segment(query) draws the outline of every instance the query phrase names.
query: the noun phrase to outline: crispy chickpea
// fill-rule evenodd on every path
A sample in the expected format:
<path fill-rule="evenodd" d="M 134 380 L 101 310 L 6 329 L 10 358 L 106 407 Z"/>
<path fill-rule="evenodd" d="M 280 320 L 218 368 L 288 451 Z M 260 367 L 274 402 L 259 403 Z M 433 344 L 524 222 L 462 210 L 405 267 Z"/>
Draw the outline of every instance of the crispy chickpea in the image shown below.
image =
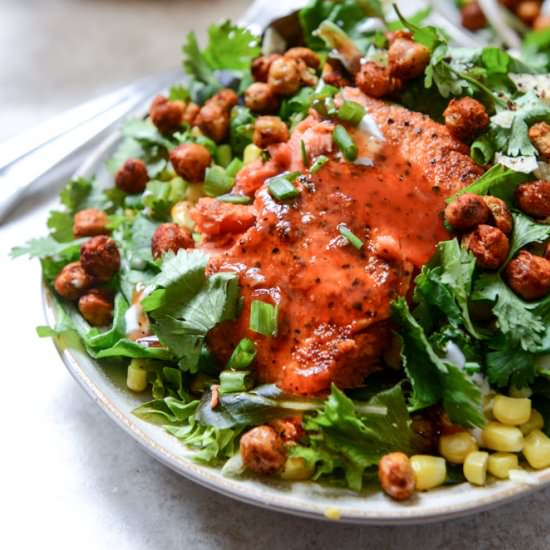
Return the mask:
<path fill-rule="evenodd" d="M 276 111 L 278 107 L 278 99 L 268 84 L 261 82 L 255 82 L 248 87 L 245 93 L 245 104 L 249 109 L 255 113 L 270 113 Z"/>
<path fill-rule="evenodd" d="M 145 189 L 146 185 L 149 180 L 149 177 L 145 163 L 138 159 L 128 159 L 118 171 L 115 176 L 115 183 L 117 187 L 126 193 L 131 194 L 135 194 L 142 193 Z"/>
<path fill-rule="evenodd" d="M 545 218 L 550 216 L 550 182 L 543 180 L 536 180 L 538 181 L 524 183 L 518 186 L 515 193 L 515 199 L 517 204 L 522 211 L 536 218 Z"/>
<path fill-rule="evenodd" d="M 446 207 L 444 215 L 446 220 L 455 230 L 462 231 L 466 231 L 472 229 L 478 225 L 487 222 L 491 214 L 490 209 L 482 197 L 471 193 L 464 193 Z"/>
<path fill-rule="evenodd" d="M 185 249 L 194 248 L 194 241 L 191 232 L 188 228 L 172 223 L 162 223 L 156 229 L 151 240 L 151 248 L 153 257 L 158 258 L 168 251 L 176 252 L 180 249 Z"/>
<path fill-rule="evenodd" d="M 272 90 L 278 95 L 287 96 L 293 95 L 300 88 L 302 67 L 297 60 L 282 57 L 273 61 L 269 69 L 268 78 L 268 83 Z"/>
<path fill-rule="evenodd" d="M 487 20 L 478 2 L 474 0 L 461 8 L 461 18 L 462 26 L 471 31 L 477 31 L 487 26 Z"/>
<path fill-rule="evenodd" d="M 339 60 L 328 58 L 323 67 L 322 78 L 325 84 L 340 88 L 352 85 L 348 76 L 348 72 Z"/>
<path fill-rule="evenodd" d="M 540 2 L 530 0 L 528 1 L 524 1 L 518 4 L 516 8 L 516 14 L 527 26 L 532 26 L 540 14 Z"/>
<path fill-rule="evenodd" d="M 184 113 L 183 114 L 182 121 L 192 126 L 194 125 L 200 111 L 200 107 L 196 104 L 191 102 L 185 105 Z"/>
<path fill-rule="evenodd" d="M 513 226 L 513 219 L 510 211 L 506 203 L 502 200 L 493 196 L 484 196 L 483 199 L 485 203 L 489 208 L 490 211 L 489 224 L 495 226 L 508 235 L 512 232 Z"/>
<path fill-rule="evenodd" d="M 395 500 L 402 501 L 409 499 L 413 494 L 415 490 L 415 476 L 407 455 L 401 452 L 394 452 L 383 456 L 379 461 L 378 474 L 381 485 L 385 493 Z"/>
<path fill-rule="evenodd" d="M 73 234 L 77 237 L 83 237 L 100 235 L 109 233 L 108 224 L 108 217 L 106 213 L 96 208 L 89 208 L 80 211 L 75 214 L 73 222 Z"/>
<path fill-rule="evenodd" d="M 449 103 L 443 114 L 445 119 L 445 125 L 452 135 L 456 138 L 464 142 L 468 142 L 472 140 L 489 125 L 489 116 L 483 104 L 476 100 L 470 97 L 465 97 L 458 99 L 452 99 Z"/>
<path fill-rule="evenodd" d="M 387 39 L 390 46 L 398 39 L 405 39 L 412 40 L 412 34 L 410 31 L 403 29 L 397 29 L 399 30 L 385 32 L 385 35 Z"/>
<path fill-rule="evenodd" d="M 253 138 L 253 143 L 258 147 L 263 148 L 276 143 L 286 142 L 289 138 L 289 134 L 287 126 L 279 117 L 269 116 L 262 116 L 257 118 L 254 129 Z"/>
<path fill-rule="evenodd" d="M 273 54 L 265 56 L 261 56 L 253 60 L 251 64 L 251 72 L 255 81 L 260 82 L 267 82 L 268 78 L 269 70 L 273 62 L 278 59 L 282 57 L 280 54 Z"/>
<path fill-rule="evenodd" d="M 542 121 L 531 126 L 528 133 L 529 138 L 544 159 L 550 159 L 550 124 Z"/>
<path fill-rule="evenodd" d="M 165 96 L 158 95 L 153 100 L 150 107 L 149 113 L 151 120 L 153 123 L 161 133 L 166 134 L 172 133 L 179 129 L 182 123 L 185 104 L 181 101 L 169 101 Z"/>
<path fill-rule="evenodd" d="M 533 28 L 535 31 L 540 30 L 546 29 L 546 28 L 550 27 L 550 15 L 541 15 L 536 18 L 536 19 L 533 24 Z"/>
<path fill-rule="evenodd" d="M 224 140 L 228 135 L 230 124 L 230 114 L 232 107 L 236 105 L 238 101 L 238 96 L 232 89 L 223 89 L 211 98 L 207 100 L 200 110 L 195 122 L 206 135 L 218 143 Z"/>
<path fill-rule="evenodd" d="M 281 439 L 272 427 L 264 425 L 256 427 L 250 430 L 243 435 L 240 441 L 240 452 L 243 462 L 248 469 L 258 474 L 265 475 L 272 475 L 277 473 L 283 469 L 286 461 L 286 453 Z"/>
<path fill-rule="evenodd" d="M 284 55 L 285 58 L 303 61 L 307 66 L 314 69 L 318 69 L 320 65 L 320 60 L 317 54 L 310 49 L 305 47 L 294 47 L 286 51 Z"/>
<path fill-rule="evenodd" d="M 120 269 L 120 254 L 114 240 L 104 235 L 100 235 L 91 238 L 81 246 L 80 255 L 80 261 L 83 268 L 87 273 L 100 283 L 106 282 L 112 278 Z"/>
<path fill-rule="evenodd" d="M 406 38 L 397 38 L 391 45 L 388 52 L 388 60 L 390 76 L 404 80 L 408 80 L 421 75 L 428 64 L 430 59 L 430 52 L 428 48 L 423 45 Z"/>
<path fill-rule="evenodd" d="M 372 61 L 368 61 L 360 66 L 359 71 L 356 76 L 356 84 L 362 92 L 369 96 L 376 98 L 380 98 L 388 95 L 400 89 L 402 82 L 398 79 L 392 78 L 387 68 Z"/>
<path fill-rule="evenodd" d="M 169 156 L 171 162 L 177 175 L 192 183 L 197 183 L 203 181 L 206 169 L 211 164 L 211 156 L 208 150 L 202 145 L 198 144 L 186 143 L 178 146 L 170 151 Z"/>
<path fill-rule="evenodd" d="M 108 289 L 93 289 L 80 297 L 78 304 L 79 311 L 89 324 L 93 326 L 106 326 L 111 323 L 113 315 L 113 293 Z"/>
<path fill-rule="evenodd" d="M 302 438 L 305 432 L 303 426 L 301 417 L 290 417 L 292 418 L 276 419 L 271 421 L 270 425 L 284 442 L 292 441 L 297 442 Z"/>
<path fill-rule="evenodd" d="M 66 265 L 57 276 L 54 282 L 55 291 L 62 297 L 71 301 L 76 300 L 85 292 L 90 288 L 93 283 L 93 279 L 82 267 L 81 262 L 73 262 Z"/>
<path fill-rule="evenodd" d="M 477 264 L 480 268 L 485 269 L 494 270 L 500 267 L 505 261 L 509 251 L 509 242 L 507 236 L 498 228 L 483 224 L 480 224 L 476 229 L 462 238 L 462 245 L 476 257 Z"/>
<path fill-rule="evenodd" d="M 547 295 L 550 291 L 550 262 L 548 259 L 534 255 L 527 251 L 523 250 L 513 259 L 509 262 L 505 269 L 504 274 L 509 285 L 514 292 L 526 300 L 532 300 L 539 299 Z"/>

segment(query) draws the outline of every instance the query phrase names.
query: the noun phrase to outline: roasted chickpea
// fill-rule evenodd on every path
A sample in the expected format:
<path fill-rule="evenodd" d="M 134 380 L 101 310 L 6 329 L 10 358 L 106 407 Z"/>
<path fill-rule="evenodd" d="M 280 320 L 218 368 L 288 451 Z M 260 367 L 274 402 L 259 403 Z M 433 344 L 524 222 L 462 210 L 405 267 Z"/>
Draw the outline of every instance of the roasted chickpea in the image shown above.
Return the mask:
<path fill-rule="evenodd" d="M 149 177 L 145 163 L 141 160 L 137 159 L 128 159 L 118 171 L 115 177 L 115 183 L 117 187 L 126 193 L 133 194 L 142 193 L 145 189 L 146 185 L 149 180 Z"/>
<path fill-rule="evenodd" d="M 82 267 L 81 262 L 73 262 L 66 265 L 57 276 L 54 282 L 55 291 L 62 297 L 71 301 L 76 300 L 85 292 L 90 288 L 93 283 L 93 279 Z"/>
<path fill-rule="evenodd" d="M 409 499 L 413 494 L 415 490 L 415 476 L 407 455 L 401 452 L 394 452 L 383 456 L 379 461 L 378 474 L 381 486 L 385 493 L 395 500 L 402 501 Z"/>
<path fill-rule="evenodd" d="M 509 251 L 509 241 L 505 234 L 498 228 L 483 224 L 481 224 L 473 231 L 464 236 L 462 240 L 462 245 L 476 257 L 477 264 L 480 268 L 485 269 L 494 270 L 500 267 L 506 259 Z"/>
<path fill-rule="evenodd" d="M 188 228 L 172 223 L 163 223 L 158 226 L 152 237 L 151 244 L 152 254 L 154 258 L 158 258 L 168 251 L 176 252 L 180 249 L 185 249 L 194 248 L 194 241 L 191 232 Z"/>
<path fill-rule="evenodd" d="M 349 74 L 341 62 L 335 59 L 328 58 L 323 67 L 322 78 L 325 84 L 341 88 L 351 85 L 351 81 L 349 78 Z"/>
<path fill-rule="evenodd" d="M 533 24 L 533 28 L 535 31 L 540 30 L 546 29 L 546 28 L 550 27 L 550 15 L 539 15 L 541 16 L 537 17 Z"/>
<path fill-rule="evenodd" d="M 515 193 L 515 199 L 517 204 L 522 211 L 536 218 L 545 218 L 550 216 L 550 182 L 543 180 L 536 180 L 538 181 L 524 183 L 518 186 Z"/>
<path fill-rule="evenodd" d="M 548 259 L 534 255 L 527 251 L 523 250 L 513 259 L 509 262 L 504 271 L 505 278 L 513 291 L 525 300 L 532 300 L 539 299 L 547 295 L 550 291 L 550 262 Z"/>
<path fill-rule="evenodd" d="M 390 76 L 404 80 L 408 80 L 421 75 L 428 64 L 430 59 L 430 52 L 428 48 L 423 45 L 406 38 L 397 38 L 391 45 L 388 52 L 388 59 Z"/>
<path fill-rule="evenodd" d="M 185 105 L 183 101 L 171 101 L 163 96 L 159 95 L 154 98 L 150 107 L 149 113 L 151 120 L 161 133 L 166 134 L 173 133 L 181 127 Z"/>
<path fill-rule="evenodd" d="M 283 469 L 286 461 L 286 453 L 281 439 L 272 427 L 266 425 L 256 427 L 250 430 L 243 435 L 240 441 L 240 452 L 243 462 L 247 468 L 258 474 L 265 475 L 272 475 L 277 473 Z"/>
<path fill-rule="evenodd" d="M 528 0 L 530 1 L 524 1 L 518 4 L 516 8 L 516 14 L 527 26 L 532 26 L 540 14 L 540 2 L 534 1 Z"/>
<path fill-rule="evenodd" d="M 271 88 L 277 95 L 288 96 L 292 95 L 300 88 L 302 68 L 299 62 L 294 59 L 281 57 L 273 61 L 269 69 L 268 78 L 268 83 Z"/>
<path fill-rule="evenodd" d="M 103 283 L 111 279 L 120 269 L 120 254 L 114 240 L 106 236 L 100 235 L 91 238 L 81 246 L 80 255 L 80 261 L 84 270 L 98 282 Z"/>
<path fill-rule="evenodd" d="M 398 79 L 391 77 L 388 68 L 371 61 L 368 61 L 360 66 L 359 71 L 356 76 L 356 84 L 362 92 L 369 96 L 376 98 L 380 98 L 388 95 L 400 89 L 402 82 Z"/>
<path fill-rule="evenodd" d="M 462 231 L 466 231 L 472 229 L 478 225 L 487 222 L 491 214 L 490 209 L 482 197 L 471 193 L 464 193 L 446 207 L 444 215 L 446 220 L 455 230 Z"/>
<path fill-rule="evenodd" d="M 248 87 L 245 93 L 245 104 L 249 109 L 255 113 L 270 113 L 276 111 L 279 103 L 277 97 L 268 84 L 261 82 L 255 82 Z"/>
<path fill-rule="evenodd" d="M 89 324 L 93 326 L 106 326 L 111 323 L 113 315 L 113 293 L 108 289 L 93 289 L 80 297 L 78 304 L 79 311 Z"/>
<path fill-rule="evenodd" d="M 465 5 L 461 10 L 461 18 L 462 26 L 471 31 L 477 31 L 487 26 L 487 20 L 478 2 L 474 0 Z"/>
<path fill-rule="evenodd" d="M 257 118 L 254 129 L 253 138 L 253 143 L 260 148 L 264 148 L 275 143 L 286 142 L 289 138 L 289 134 L 287 126 L 279 117 L 271 116 L 262 116 Z"/>
<path fill-rule="evenodd" d="M 464 142 L 468 142 L 472 140 L 489 125 L 489 116 L 483 104 L 476 100 L 470 97 L 465 97 L 458 99 L 452 99 L 449 103 L 443 114 L 445 118 L 445 124 L 447 128 L 454 137 Z"/>
<path fill-rule="evenodd" d="M 387 39 L 390 46 L 398 39 L 405 39 L 412 40 L 412 34 L 410 31 L 403 29 L 397 29 L 399 30 L 385 32 L 385 35 Z"/>
<path fill-rule="evenodd" d="M 80 211 L 75 214 L 73 222 L 73 234 L 77 237 L 83 237 L 100 235 L 109 233 L 108 224 L 108 217 L 105 212 L 95 208 L 89 208 Z"/>
<path fill-rule="evenodd" d="M 261 56 L 253 60 L 251 66 L 251 72 L 256 82 L 267 82 L 268 78 L 268 74 L 272 63 L 276 60 L 282 57 L 280 54 L 273 54 L 266 56 Z"/>
<path fill-rule="evenodd" d="M 320 65 L 320 60 L 317 54 L 310 49 L 305 47 L 294 47 L 286 51 L 284 55 L 285 58 L 303 61 L 307 66 L 314 69 L 318 69 Z"/>
<path fill-rule="evenodd" d="M 510 211 L 506 203 L 502 200 L 493 196 L 484 196 L 483 199 L 485 203 L 489 208 L 490 211 L 489 224 L 495 226 L 508 235 L 512 232 L 513 226 L 513 219 Z"/>
<path fill-rule="evenodd" d="M 297 442 L 304 436 L 304 430 L 302 420 L 300 417 L 290 417 L 292 418 L 277 419 L 273 420 L 270 425 L 284 442 L 292 441 Z"/>
<path fill-rule="evenodd" d="M 185 105 L 184 113 L 183 114 L 182 121 L 192 126 L 194 125 L 200 111 L 200 107 L 196 104 L 191 102 Z"/>
<path fill-rule="evenodd" d="M 178 146 L 170 151 L 169 156 L 171 162 L 177 175 L 192 183 L 197 183 L 203 181 L 206 169 L 211 164 L 211 156 L 208 150 L 202 145 L 198 144 L 186 143 Z"/>
<path fill-rule="evenodd" d="M 218 143 L 224 140 L 228 135 L 230 124 L 230 114 L 232 107 L 236 105 L 238 100 L 237 94 L 232 90 L 228 89 L 224 89 L 205 102 L 196 118 L 195 122 L 206 135 Z"/>
<path fill-rule="evenodd" d="M 550 159 L 550 124 L 542 121 L 531 126 L 528 133 L 529 138 L 544 159 Z"/>

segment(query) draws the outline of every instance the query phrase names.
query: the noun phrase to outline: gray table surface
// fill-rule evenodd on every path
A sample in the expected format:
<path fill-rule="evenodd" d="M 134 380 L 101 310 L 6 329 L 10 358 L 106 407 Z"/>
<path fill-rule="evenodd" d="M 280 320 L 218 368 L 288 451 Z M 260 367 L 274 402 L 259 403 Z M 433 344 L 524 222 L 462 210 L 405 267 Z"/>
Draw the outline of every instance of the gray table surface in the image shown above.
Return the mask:
<path fill-rule="evenodd" d="M 183 479 L 149 457 L 93 404 L 65 371 L 50 341 L 37 339 L 33 328 L 43 322 L 38 290 L 39 266 L 24 259 L 12 262 L 6 258 L 10 247 L 41 234 L 59 182 L 53 182 L 43 193 L 24 204 L 0 230 L 0 267 L 2 290 L 0 329 L 2 350 L 0 416 L 1 420 L 0 467 L 0 546 L 7 549 L 50 548 L 184 549 L 243 548 L 297 549 L 318 548 L 430 549 L 435 548 L 509 548 L 542 549 L 550 547 L 550 489 L 489 512 L 451 521 L 416 527 L 360 527 L 310 521 L 253 508 L 209 491 Z M 8 137 L 61 110 L 145 74 L 175 66 L 180 61 L 179 47 L 187 30 L 196 29 L 201 35 L 210 19 L 237 15 L 247 6 L 247 1 L 129 0 L 0 0 L 0 139 Z"/>

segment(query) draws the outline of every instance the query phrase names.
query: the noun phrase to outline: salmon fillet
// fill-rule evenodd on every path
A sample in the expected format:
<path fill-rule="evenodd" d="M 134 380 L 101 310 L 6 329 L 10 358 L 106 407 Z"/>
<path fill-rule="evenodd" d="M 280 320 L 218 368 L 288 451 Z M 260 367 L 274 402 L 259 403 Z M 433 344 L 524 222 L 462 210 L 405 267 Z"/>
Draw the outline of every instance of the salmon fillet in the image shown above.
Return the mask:
<path fill-rule="evenodd" d="M 247 229 L 233 236 L 230 243 L 221 245 L 217 235 L 205 233 L 202 247 L 211 252 L 208 272 L 231 271 L 238 273 L 244 302 L 239 319 L 217 326 L 209 335 L 209 346 L 224 363 L 243 336 L 254 340 L 257 348 L 255 371 L 259 382 L 277 382 L 284 391 L 296 394 L 318 394 L 328 391 L 332 382 L 343 388 L 361 385 L 368 373 L 381 367 L 381 357 L 391 343 L 390 302 L 409 292 L 413 275 L 433 254 L 437 242 L 449 237 L 440 219 L 446 198 L 479 176 L 482 170 L 469 159 L 467 147 L 453 138 L 444 127 L 421 114 L 365 96 L 357 89 L 347 88 L 343 96 L 363 104 L 383 135 L 383 142 L 356 130 L 350 129 L 359 145 L 361 164 L 342 162 L 332 144 L 333 123 L 310 116 L 295 129 L 288 143 L 273 150 L 271 163 L 265 163 L 263 171 L 256 165 L 250 173 L 270 174 L 290 170 L 303 170 L 301 148 L 302 140 L 311 156 L 323 153 L 332 158 L 316 174 L 299 178 L 300 196 L 292 201 L 278 202 L 272 198 L 261 177 L 246 178 L 246 169 L 236 187 L 254 194 L 253 206 L 240 207 Z M 252 300 L 261 300 L 278 306 L 278 331 L 276 337 L 266 337 L 249 330 L 249 311 Z M 207 227 L 214 199 L 201 199 L 193 215 L 200 228 Z M 344 224 L 365 243 L 359 251 L 339 231 L 339 224 Z M 232 214 L 230 227 L 240 227 Z M 217 217 L 217 228 L 224 221 Z"/>

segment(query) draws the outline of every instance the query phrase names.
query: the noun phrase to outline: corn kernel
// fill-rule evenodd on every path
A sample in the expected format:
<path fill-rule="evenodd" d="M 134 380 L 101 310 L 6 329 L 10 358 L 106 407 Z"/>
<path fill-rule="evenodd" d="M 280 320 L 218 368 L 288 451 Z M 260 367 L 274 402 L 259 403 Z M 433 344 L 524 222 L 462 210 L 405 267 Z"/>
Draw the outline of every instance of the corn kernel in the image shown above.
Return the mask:
<path fill-rule="evenodd" d="M 288 457 L 283 470 L 279 476 L 283 479 L 293 481 L 303 481 L 311 478 L 314 471 L 314 467 L 309 466 L 302 457 L 289 456 L 291 457 Z"/>
<path fill-rule="evenodd" d="M 448 462 L 456 464 L 462 464 L 468 455 L 472 452 L 478 450 L 476 442 L 473 436 L 467 432 L 460 432 L 455 434 L 441 436 L 439 440 L 439 452 Z"/>
<path fill-rule="evenodd" d="M 195 225 L 194 221 L 190 218 L 190 211 L 193 205 L 188 201 L 180 201 L 173 206 L 171 210 L 171 217 L 173 222 L 181 226 L 183 226 L 193 231 Z"/>
<path fill-rule="evenodd" d="M 494 400 L 493 407 L 493 414 L 496 420 L 497 420 L 503 424 L 515 426 L 526 423 L 529 419 L 531 412 L 531 400 L 527 398 L 519 398 L 509 397 L 501 395 L 497 395 Z"/>
<path fill-rule="evenodd" d="M 509 471 L 518 468 L 518 458 L 516 454 L 498 452 L 489 456 L 488 465 L 488 470 L 490 474 L 499 479 L 507 479 L 509 476 Z"/>
<path fill-rule="evenodd" d="M 189 184 L 186 190 L 186 198 L 193 206 L 200 198 L 205 196 L 204 191 L 204 187 L 202 183 L 193 183 Z"/>
<path fill-rule="evenodd" d="M 534 430 L 537 429 L 541 430 L 544 426 L 544 420 L 542 415 L 536 410 L 532 408 L 531 413 L 529 420 L 525 423 L 519 426 L 519 428 L 525 436 Z"/>
<path fill-rule="evenodd" d="M 133 364 L 133 362 L 128 366 L 127 373 L 127 377 L 126 384 L 129 389 L 135 392 L 143 392 L 147 387 L 147 371 Z"/>
<path fill-rule="evenodd" d="M 427 455 L 413 455 L 410 459 L 410 463 L 415 475 L 416 489 L 420 491 L 432 489 L 443 484 L 446 478 L 446 464 L 444 458 Z"/>
<path fill-rule="evenodd" d="M 467 456 L 463 466 L 463 472 L 465 477 L 470 483 L 481 486 L 485 484 L 489 455 L 487 452 L 479 451 L 474 451 Z"/>
<path fill-rule="evenodd" d="M 250 144 L 245 147 L 243 154 L 243 165 L 247 165 L 261 158 L 262 152 L 260 148 L 253 144 Z"/>
<path fill-rule="evenodd" d="M 483 446 L 492 450 L 504 452 L 518 452 L 522 450 L 523 446 L 523 435 L 519 428 L 511 426 L 507 426 L 496 422 L 490 422 L 483 428 L 482 435 Z"/>
<path fill-rule="evenodd" d="M 533 430 L 525 439 L 523 453 L 530 466 L 536 469 L 541 469 L 550 466 L 550 438 L 540 430 Z"/>

